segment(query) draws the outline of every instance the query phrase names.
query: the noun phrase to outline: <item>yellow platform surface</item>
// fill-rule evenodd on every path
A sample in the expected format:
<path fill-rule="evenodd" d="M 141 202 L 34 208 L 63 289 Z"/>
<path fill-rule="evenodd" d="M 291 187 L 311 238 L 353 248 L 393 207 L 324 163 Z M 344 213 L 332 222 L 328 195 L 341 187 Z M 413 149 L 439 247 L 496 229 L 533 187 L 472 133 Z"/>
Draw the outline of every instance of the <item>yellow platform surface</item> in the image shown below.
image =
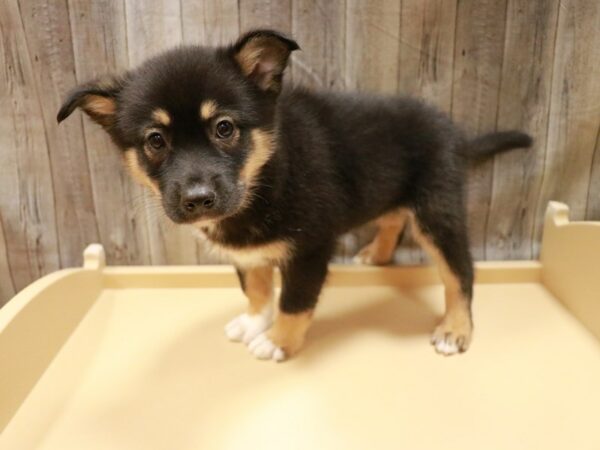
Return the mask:
<path fill-rule="evenodd" d="M 98 247 L 88 253 L 85 268 L 54 273 L 32 285 L 0 311 L 0 439 L 1 450 L 54 449 L 147 449 L 529 449 L 600 449 L 600 343 L 595 331 L 599 318 L 577 319 L 578 315 L 599 311 L 593 300 L 600 291 L 600 282 L 587 267 L 564 274 L 561 286 L 568 286 L 573 277 L 589 276 L 590 283 L 557 299 L 556 274 L 544 271 L 548 257 L 555 261 L 557 251 L 568 264 L 570 252 L 583 252 L 575 245 L 557 244 L 567 238 L 556 235 L 545 243 L 541 262 L 479 263 L 474 305 L 475 338 L 467 354 L 448 357 L 437 355 L 427 341 L 443 310 L 443 291 L 432 268 L 388 268 L 334 267 L 302 352 L 284 364 L 255 360 L 242 344 L 227 341 L 222 330 L 227 321 L 244 310 L 245 302 L 231 267 L 104 268 Z M 600 237 L 598 224 L 592 224 L 591 235 Z M 594 251 L 597 240 L 584 246 Z"/>

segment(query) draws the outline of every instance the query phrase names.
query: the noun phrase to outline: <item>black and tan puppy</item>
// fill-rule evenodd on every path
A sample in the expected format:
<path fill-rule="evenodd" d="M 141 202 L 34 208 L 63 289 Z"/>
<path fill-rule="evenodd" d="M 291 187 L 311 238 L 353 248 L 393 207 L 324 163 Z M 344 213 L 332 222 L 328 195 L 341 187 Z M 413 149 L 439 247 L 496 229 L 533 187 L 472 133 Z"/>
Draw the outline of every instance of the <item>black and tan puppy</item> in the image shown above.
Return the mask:
<path fill-rule="evenodd" d="M 471 311 L 473 272 L 466 227 L 464 188 L 469 163 L 508 149 L 531 145 L 530 137 L 520 132 L 493 133 L 471 141 L 443 114 L 415 99 L 318 92 L 282 87 L 282 76 L 291 52 L 299 48 L 294 41 L 275 31 L 261 30 L 244 35 L 232 46 L 219 48 L 181 47 L 157 56 L 124 75 L 88 83 L 71 91 L 57 116 L 60 122 L 79 107 L 105 128 L 121 151 L 125 164 L 134 177 L 159 196 L 167 216 L 176 223 L 195 224 L 213 245 L 232 258 L 249 301 L 249 310 L 225 326 L 228 338 L 245 342 L 252 353 L 262 359 L 284 360 L 301 347 L 324 281 L 337 236 L 353 228 L 374 220 L 380 228 L 373 242 L 358 254 L 363 262 L 381 264 L 389 262 L 398 237 L 407 221 L 411 222 L 419 241 L 439 265 L 446 292 L 446 314 L 431 339 L 436 350 L 446 355 L 467 350 L 472 334 Z M 275 265 L 281 270 L 283 284 L 277 314 L 270 308 L 273 300 L 272 272 Z"/>

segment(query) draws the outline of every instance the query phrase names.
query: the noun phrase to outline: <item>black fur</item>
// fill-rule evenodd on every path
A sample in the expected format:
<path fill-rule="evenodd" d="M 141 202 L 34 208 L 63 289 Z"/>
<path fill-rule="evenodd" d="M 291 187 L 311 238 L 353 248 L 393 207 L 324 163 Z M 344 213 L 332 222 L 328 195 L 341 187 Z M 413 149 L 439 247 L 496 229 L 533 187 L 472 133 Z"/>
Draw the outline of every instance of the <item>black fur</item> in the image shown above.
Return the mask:
<path fill-rule="evenodd" d="M 241 71 L 235 57 L 254 36 L 269 37 L 284 43 L 290 52 L 298 48 L 296 43 L 278 33 L 264 30 L 245 35 L 234 46 L 223 48 L 182 47 L 158 56 L 126 75 L 119 91 L 110 93 L 116 100 L 116 116 L 107 129 L 120 149 L 134 148 L 145 170 L 161 189 L 165 211 L 175 222 L 191 222 L 207 216 L 220 220 L 217 230 L 207 235 L 218 244 L 241 248 L 282 240 L 292 243 L 294 255 L 281 266 L 283 281 L 281 310 L 292 313 L 314 307 L 327 271 L 327 265 L 339 235 L 400 207 L 411 209 L 424 232 L 428 234 L 461 281 L 462 289 L 469 299 L 472 294 L 473 272 L 466 227 L 464 187 L 470 162 L 488 158 L 498 152 L 531 144 L 531 137 L 517 131 L 494 133 L 471 140 L 441 112 L 413 98 L 309 91 L 300 87 L 264 90 Z M 242 200 L 248 193 L 239 184 L 239 175 L 249 155 L 251 132 L 254 128 L 272 132 L 277 137 L 275 152 L 261 170 L 247 207 L 241 208 Z M 213 99 L 233 117 L 241 137 L 234 147 L 225 149 L 214 142 L 211 129 L 198 120 L 198 107 L 204 99 Z M 189 217 L 178 211 L 182 189 L 190 182 L 214 183 L 219 205 L 202 217 Z M 173 118 L 173 126 L 164 131 L 169 147 L 168 154 L 157 163 L 145 155 L 143 129 L 151 123 L 151 112 L 158 107 L 165 109 Z M 58 116 L 59 121 L 67 117 L 80 100 L 70 97 Z M 97 93 L 90 84 L 72 94 L 79 98 L 87 88 Z"/>

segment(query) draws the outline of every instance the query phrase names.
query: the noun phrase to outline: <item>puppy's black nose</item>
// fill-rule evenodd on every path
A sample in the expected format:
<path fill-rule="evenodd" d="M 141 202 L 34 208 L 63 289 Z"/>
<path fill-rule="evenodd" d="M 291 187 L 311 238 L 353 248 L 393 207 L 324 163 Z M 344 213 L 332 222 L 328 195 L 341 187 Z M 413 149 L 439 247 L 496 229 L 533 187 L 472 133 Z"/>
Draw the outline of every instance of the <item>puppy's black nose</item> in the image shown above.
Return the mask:
<path fill-rule="evenodd" d="M 184 190 L 181 196 L 181 207 L 189 214 L 202 212 L 202 211 L 211 209 L 215 205 L 216 195 L 214 191 L 205 185 L 196 184 Z"/>

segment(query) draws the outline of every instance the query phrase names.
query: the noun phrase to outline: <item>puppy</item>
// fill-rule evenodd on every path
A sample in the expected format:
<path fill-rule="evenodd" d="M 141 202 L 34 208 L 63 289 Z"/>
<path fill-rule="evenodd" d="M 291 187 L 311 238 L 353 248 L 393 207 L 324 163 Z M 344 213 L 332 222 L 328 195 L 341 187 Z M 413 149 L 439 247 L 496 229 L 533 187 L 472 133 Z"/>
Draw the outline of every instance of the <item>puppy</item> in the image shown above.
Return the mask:
<path fill-rule="evenodd" d="M 214 246 L 230 257 L 236 267 L 242 287 L 249 301 L 248 310 L 225 326 L 230 340 L 243 341 L 257 358 L 280 361 L 296 353 L 303 344 L 338 235 L 373 220 L 379 227 L 375 239 L 357 255 L 362 263 L 388 264 L 404 224 L 410 221 L 417 239 L 438 264 L 445 289 L 446 313 L 430 340 L 437 352 L 447 355 L 465 351 L 471 342 L 472 320 L 473 265 L 467 237 L 464 188 L 468 166 L 502 151 L 531 145 L 531 137 L 518 131 L 494 133 L 470 140 L 443 114 L 415 99 L 312 91 L 282 86 L 282 78 L 291 52 L 300 48 L 296 42 L 276 31 L 260 30 L 247 33 L 231 46 L 215 48 L 192 46 L 177 48 L 150 59 L 140 67 L 125 74 L 93 81 L 76 88 L 68 95 L 56 118 L 61 122 L 79 107 L 104 128 L 121 152 L 124 163 L 132 176 L 159 196 L 167 216 L 177 224 L 194 224 Z M 282 288 L 276 315 L 272 312 L 274 266 L 281 270 Z"/>

